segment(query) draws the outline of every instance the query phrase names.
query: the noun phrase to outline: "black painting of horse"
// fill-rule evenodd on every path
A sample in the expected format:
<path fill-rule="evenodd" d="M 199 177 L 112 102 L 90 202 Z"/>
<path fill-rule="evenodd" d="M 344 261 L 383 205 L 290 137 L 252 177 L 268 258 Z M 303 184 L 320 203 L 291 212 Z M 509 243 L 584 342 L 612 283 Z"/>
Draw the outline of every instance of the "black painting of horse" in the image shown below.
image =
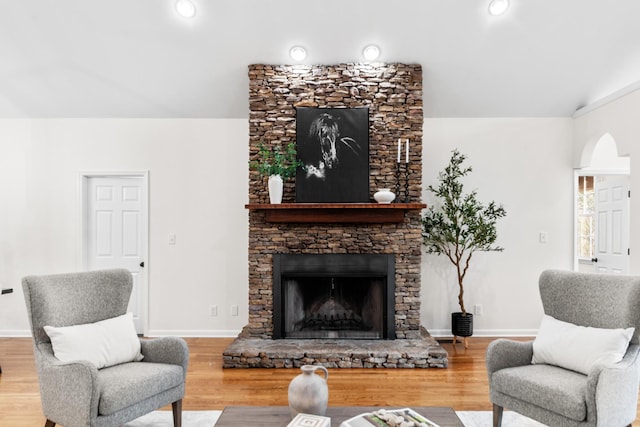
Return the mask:
<path fill-rule="evenodd" d="M 339 202 L 346 203 L 369 202 L 369 137 L 368 108 L 297 108 L 297 140 L 296 147 L 299 159 L 303 164 L 296 174 L 296 202 Z"/>

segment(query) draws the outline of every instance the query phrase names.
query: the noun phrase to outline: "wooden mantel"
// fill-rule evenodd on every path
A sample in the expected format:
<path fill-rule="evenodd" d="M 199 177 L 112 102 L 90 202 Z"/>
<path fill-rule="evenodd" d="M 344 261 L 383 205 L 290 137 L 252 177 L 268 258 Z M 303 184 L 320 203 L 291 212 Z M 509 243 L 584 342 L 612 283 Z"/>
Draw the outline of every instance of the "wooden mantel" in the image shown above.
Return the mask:
<path fill-rule="evenodd" d="M 426 204 L 418 203 L 393 203 L 389 204 L 369 203 L 284 203 L 282 204 L 246 204 L 245 208 L 251 210 L 265 210 L 265 221 L 272 223 L 400 223 L 404 221 L 405 211 L 426 209 Z"/>

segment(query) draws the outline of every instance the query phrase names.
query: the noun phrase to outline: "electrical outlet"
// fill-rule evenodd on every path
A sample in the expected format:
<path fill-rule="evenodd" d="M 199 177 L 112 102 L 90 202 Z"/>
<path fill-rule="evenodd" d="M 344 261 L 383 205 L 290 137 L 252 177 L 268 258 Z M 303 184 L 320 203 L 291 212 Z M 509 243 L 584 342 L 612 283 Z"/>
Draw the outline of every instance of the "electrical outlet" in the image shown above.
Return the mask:
<path fill-rule="evenodd" d="M 539 233 L 539 243 L 542 244 L 547 244 L 548 242 L 548 232 L 544 231 L 543 231 Z"/>
<path fill-rule="evenodd" d="M 212 317 L 216 317 L 218 314 L 218 309 L 217 305 L 211 305 L 210 308 L 210 316 Z"/>
<path fill-rule="evenodd" d="M 483 313 L 483 306 L 480 304 L 475 304 L 474 309 L 474 314 L 477 316 L 481 316 Z"/>
<path fill-rule="evenodd" d="M 231 316 L 238 316 L 238 306 L 236 305 L 232 305 L 231 308 Z"/>

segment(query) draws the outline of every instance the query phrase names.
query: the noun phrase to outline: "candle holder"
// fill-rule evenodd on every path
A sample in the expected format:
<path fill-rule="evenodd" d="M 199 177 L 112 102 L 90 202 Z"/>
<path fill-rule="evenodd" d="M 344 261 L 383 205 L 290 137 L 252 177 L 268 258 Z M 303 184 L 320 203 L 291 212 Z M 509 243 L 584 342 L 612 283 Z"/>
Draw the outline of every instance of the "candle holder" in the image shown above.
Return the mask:
<path fill-rule="evenodd" d="M 401 189 L 400 179 L 401 175 L 401 170 L 400 172 L 401 167 L 401 163 L 398 162 L 397 165 L 395 173 L 395 194 L 396 196 L 395 201 L 396 203 L 400 203 L 401 199 L 400 189 Z"/>
<path fill-rule="evenodd" d="M 395 183 L 396 203 L 409 203 L 409 181 L 408 183 L 409 175 L 409 163 L 397 163 L 395 174 Z"/>
<path fill-rule="evenodd" d="M 404 197 L 403 202 L 405 203 L 409 203 L 409 164 L 407 163 L 405 164 L 404 173 Z"/>

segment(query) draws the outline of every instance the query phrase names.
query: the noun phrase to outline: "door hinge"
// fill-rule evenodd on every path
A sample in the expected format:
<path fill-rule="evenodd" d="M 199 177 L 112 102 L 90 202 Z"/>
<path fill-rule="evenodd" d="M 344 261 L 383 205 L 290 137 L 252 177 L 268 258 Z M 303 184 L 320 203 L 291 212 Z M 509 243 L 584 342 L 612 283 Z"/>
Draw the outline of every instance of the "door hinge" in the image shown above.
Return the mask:
<path fill-rule="evenodd" d="M 630 198 L 630 190 L 628 190 L 628 198 Z"/>
<path fill-rule="evenodd" d="M 628 251 L 628 255 L 630 255 L 630 249 L 629 247 L 627 253 Z"/>

